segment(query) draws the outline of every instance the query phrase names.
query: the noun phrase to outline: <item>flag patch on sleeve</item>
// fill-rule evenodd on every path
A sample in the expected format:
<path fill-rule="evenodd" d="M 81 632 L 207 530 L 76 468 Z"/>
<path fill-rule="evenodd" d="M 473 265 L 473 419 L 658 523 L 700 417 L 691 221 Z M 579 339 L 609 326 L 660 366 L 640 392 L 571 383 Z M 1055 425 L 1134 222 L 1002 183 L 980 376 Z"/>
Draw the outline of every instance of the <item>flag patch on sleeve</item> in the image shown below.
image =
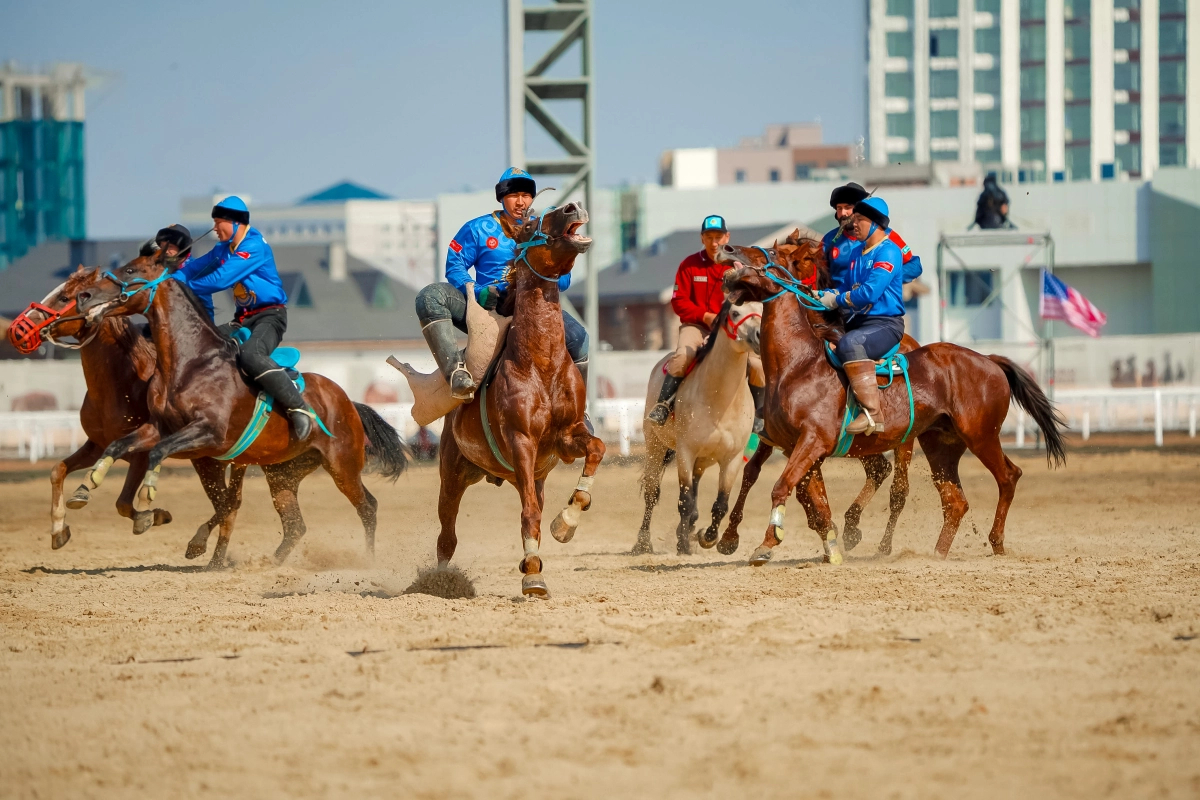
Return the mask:
<path fill-rule="evenodd" d="M 462 247 L 456 240 L 452 239 L 449 245 L 450 249 L 457 253 L 461 253 Z"/>
<path fill-rule="evenodd" d="M 874 268 L 886 270 L 889 273 L 893 271 L 894 267 L 891 263 L 887 262 L 877 262 L 874 264 Z"/>

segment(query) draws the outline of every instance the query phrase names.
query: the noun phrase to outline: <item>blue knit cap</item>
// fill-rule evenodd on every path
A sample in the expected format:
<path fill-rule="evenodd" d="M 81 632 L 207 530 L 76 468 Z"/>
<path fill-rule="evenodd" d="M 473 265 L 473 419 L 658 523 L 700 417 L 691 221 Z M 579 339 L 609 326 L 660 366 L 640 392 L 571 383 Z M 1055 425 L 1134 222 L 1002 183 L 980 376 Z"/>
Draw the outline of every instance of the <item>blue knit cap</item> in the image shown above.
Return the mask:
<path fill-rule="evenodd" d="M 212 219 L 225 219 L 241 224 L 248 225 L 250 219 L 248 207 L 242 199 L 236 196 L 228 196 L 213 207 L 212 214 Z"/>
<path fill-rule="evenodd" d="M 529 173 L 524 170 L 515 167 L 511 167 L 504 172 L 496 186 L 496 201 L 502 201 L 504 196 L 515 193 L 527 193 L 531 195 L 536 195 L 536 185 Z"/>

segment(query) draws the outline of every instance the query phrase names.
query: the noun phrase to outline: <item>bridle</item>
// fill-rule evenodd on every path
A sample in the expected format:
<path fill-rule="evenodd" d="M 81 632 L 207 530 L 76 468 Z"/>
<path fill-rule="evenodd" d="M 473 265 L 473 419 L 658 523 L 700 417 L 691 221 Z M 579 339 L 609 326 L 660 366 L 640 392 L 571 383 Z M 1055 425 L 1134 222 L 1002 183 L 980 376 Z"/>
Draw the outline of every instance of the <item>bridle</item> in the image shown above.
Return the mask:
<path fill-rule="evenodd" d="M 759 246 L 752 247 L 762 253 L 767 263 L 761 266 L 747 265 L 748 268 L 758 272 L 781 287 L 780 291 L 763 300 L 764 304 L 773 301 L 786 294 L 793 294 L 797 299 L 801 306 L 809 310 L 823 312 L 828 310 L 812 294 L 811 290 L 807 285 L 791 276 L 785 267 L 776 263 L 766 249 Z M 782 273 L 782 277 L 775 275 L 771 270 L 777 270 Z"/>
<path fill-rule="evenodd" d="M 558 277 L 546 277 L 533 268 L 528 259 L 528 251 L 536 247 L 547 246 L 550 242 L 563 238 L 564 234 L 553 238 L 542 230 L 542 225 L 546 215 L 555 210 L 555 205 L 544 210 L 538 218 L 537 229 L 531 238 L 525 242 L 516 243 L 515 248 L 517 254 L 513 262 L 514 268 L 517 263 L 522 263 L 537 277 L 548 282 L 557 282 Z"/>
<path fill-rule="evenodd" d="M 99 331 L 95 332 L 84 341 L 77 343 L 64 343 L 54 339 L 51 330 L 54 325 L 69 320 L 81 319 L 82 315 L 67 316 L 76 306 L 76 301 L 72 300 L 67 306 L 60 310 L 53 309 L 41 303 L 33 302 L 19 315 L 13 321 L 8 331 L 7 338 L 14 348 L 24 355 L 29 355 L 37 351 L 44 341 L 70 349 L 80 349 L 94 339 Z M 28 316 L 33 310 L 43 314 L 47 318 L 40 322 L 35 322 Z"/>
<path fill-rule="evenodd" d="M 727 336 L 732 340 L 737 340 L 740 327 L 749 320 L 755 318 L 761 319 L 762 314 L 756 313 L 748 313 L 735 323 L 731 323 L 730 315 L 727 312 L 722 327 Z"/>

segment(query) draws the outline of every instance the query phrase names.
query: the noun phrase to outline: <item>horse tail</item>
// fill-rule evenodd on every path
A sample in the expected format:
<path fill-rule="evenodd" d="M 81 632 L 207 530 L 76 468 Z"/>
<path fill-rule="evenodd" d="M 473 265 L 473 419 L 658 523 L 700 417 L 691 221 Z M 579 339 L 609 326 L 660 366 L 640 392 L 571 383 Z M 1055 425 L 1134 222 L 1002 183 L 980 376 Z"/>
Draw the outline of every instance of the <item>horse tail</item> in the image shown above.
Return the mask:
<path fill-rule="evenodd" d="M 1065 443 L 1062 431 L 1066 424 L 1060 412 L 1055 409 L 1049 399 L 1030 375 L 1023 369 L 1008 358 L 996 354 L 987 356 L 1004 372 L 1009 384 L 1013 399 L 1021 409 L 1030 415 L 1041 430 L 1045 438 L 1047 450 L 1047 463 L 1057 467 L 1066 463 Z"/>
<path fill-rule="evenodd" d="M 394 482 L 406 469 L 412 457 L 411 451 L 395 429 L 390 425 L 371 407 L 360 403 L 353 403 L 364 429 L 367 439 L 365 448 L 366 460 L 365 471 L 380 474 Z"/>

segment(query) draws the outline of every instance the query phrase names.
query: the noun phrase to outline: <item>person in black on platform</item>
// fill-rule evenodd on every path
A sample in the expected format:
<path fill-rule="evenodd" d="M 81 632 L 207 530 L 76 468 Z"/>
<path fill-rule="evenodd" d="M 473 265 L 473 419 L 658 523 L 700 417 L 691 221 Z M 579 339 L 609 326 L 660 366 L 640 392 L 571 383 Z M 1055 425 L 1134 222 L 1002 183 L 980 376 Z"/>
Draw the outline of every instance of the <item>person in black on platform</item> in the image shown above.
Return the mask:
<path fill-rule="evenodd" d="M 1009 205 L 1009 199 L 1006 193 L 998 186 L 995 172 L 989 172 L 984 181 L 984 187 L 978 199 L 974 224 L 981 229 L 998 229 L 1015 227 L 1008 221 Z"/>

